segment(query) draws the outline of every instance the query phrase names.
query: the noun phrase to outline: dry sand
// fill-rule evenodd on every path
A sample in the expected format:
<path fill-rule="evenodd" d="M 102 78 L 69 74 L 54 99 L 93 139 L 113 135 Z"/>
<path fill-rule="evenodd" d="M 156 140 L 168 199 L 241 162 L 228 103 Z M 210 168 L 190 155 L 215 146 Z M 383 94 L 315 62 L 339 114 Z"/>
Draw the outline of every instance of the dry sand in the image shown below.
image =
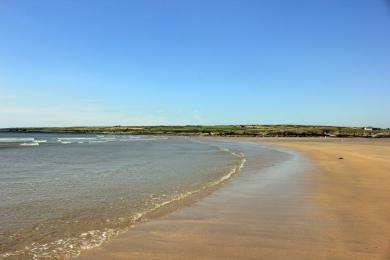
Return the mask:
<path fill-rule="evenodd" d="M 315 259 L 390 259 L 390 140 L 342 139 L 251 139 L 255 141 L 285 147 L 300 152 L 292 154 L 290 159 L 282 163 L 271 166 L 259 171 L 256 162 L 248 162 L 241 175 L 225 186 L 190 207 L 181 209 L 159 219 L 138 225 L 125 234 L 99 248 L 84 252 L 79 258 L 84 259 Z"/>
<path fill-rule="evenodd" d="M 330 252 L 329 258 L 333 257 L 353 259 L 390 259 L 390 139 L 324 139 L 320 140 L 304 139 L 300 141 L 285 139 L 276 139 L 268 142 L 301 151 L 308 156 L 315 164 L 315 168 L 309 172 L 313 189 L 312 204 L 318 209 L 317 218 L 320 223 L 325 223 L 320 229 L 320 234 L 324 237 Z"/>

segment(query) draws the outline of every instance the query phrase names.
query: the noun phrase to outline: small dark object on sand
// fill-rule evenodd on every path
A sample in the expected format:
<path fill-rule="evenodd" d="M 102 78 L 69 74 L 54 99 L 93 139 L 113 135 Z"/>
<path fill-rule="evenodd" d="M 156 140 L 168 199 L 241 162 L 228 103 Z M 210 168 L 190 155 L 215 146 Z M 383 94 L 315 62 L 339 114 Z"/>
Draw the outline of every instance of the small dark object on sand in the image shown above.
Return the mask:
<path fill-rule="evenodd" d="M 343 157 L 339 157 L 338 159 L 345 159 Z"/>

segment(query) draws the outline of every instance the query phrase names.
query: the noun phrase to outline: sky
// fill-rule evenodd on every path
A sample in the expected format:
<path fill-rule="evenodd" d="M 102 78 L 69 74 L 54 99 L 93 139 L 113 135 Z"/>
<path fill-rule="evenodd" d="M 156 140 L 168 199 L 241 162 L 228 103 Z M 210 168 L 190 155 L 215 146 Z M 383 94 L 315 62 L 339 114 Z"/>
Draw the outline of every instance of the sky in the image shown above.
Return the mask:
<path fill-rule="evenodd" d="M 55 0 L 0 0 L 0 127 L 107 125 L 255 124 L 299 124 L 390 127 L 390 2 L 386 0 L 241 0 L 129 0 Z"/>

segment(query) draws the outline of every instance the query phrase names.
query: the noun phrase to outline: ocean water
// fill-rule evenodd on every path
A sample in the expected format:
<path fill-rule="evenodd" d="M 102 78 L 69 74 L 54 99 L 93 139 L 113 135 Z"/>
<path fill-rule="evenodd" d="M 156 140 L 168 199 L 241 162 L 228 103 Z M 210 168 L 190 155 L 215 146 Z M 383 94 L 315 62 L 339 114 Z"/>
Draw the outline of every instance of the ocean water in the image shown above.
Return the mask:
<path fill-rule="evenodd" d="M 245 156 L 238 146 L 225 142 L 174 137 L 126 136 L 83 134 L 0 133 L 0 256 L 8 259 L 70 258 L 78 255 L 81 250 L 96 247 L 151 215 L 155 212 L 176 203 L 214 188 L 238 173 L 245 161 Z"/>

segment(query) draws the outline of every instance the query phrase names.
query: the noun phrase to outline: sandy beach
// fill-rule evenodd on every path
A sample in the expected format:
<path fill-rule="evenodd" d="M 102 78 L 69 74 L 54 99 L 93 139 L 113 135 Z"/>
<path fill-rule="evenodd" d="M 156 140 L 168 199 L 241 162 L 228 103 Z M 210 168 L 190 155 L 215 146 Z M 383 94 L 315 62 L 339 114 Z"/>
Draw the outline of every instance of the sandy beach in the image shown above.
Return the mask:
<path fill-rule="evenodd" d="M 314 164 L 314 168 L 308 172 L 313 190 L 311 197 L 312 204 L 317 210 L 317 222 L 320 234 L 324 239 L 324 249 L 317 254 L 342 259 L 390 259 L 390 208 L 388 202 L 390 195 L 390 140 L 386 139 L 330 139 L 322 140 L 304 139 L 300 141 L 288 139 L 273 139 L 270 143 L 290 148 L 304 153 Z"/>
<path fill-rule="evenodd" d="M 256 158 L 249 158 L 240 175 L 210 195 L 189 207 L 185 207 L 172 213 L 151 221 L 139 224 L 126 233 L 98 248 L 82 252 L 78 259 L 314 259 L 390 259 L 390 208 L 388 202 L 390 195 L 390 140 L 347 139 L 239 139 L 274 146 L 286 153 L 286 159 L 259 169 Z"/>

